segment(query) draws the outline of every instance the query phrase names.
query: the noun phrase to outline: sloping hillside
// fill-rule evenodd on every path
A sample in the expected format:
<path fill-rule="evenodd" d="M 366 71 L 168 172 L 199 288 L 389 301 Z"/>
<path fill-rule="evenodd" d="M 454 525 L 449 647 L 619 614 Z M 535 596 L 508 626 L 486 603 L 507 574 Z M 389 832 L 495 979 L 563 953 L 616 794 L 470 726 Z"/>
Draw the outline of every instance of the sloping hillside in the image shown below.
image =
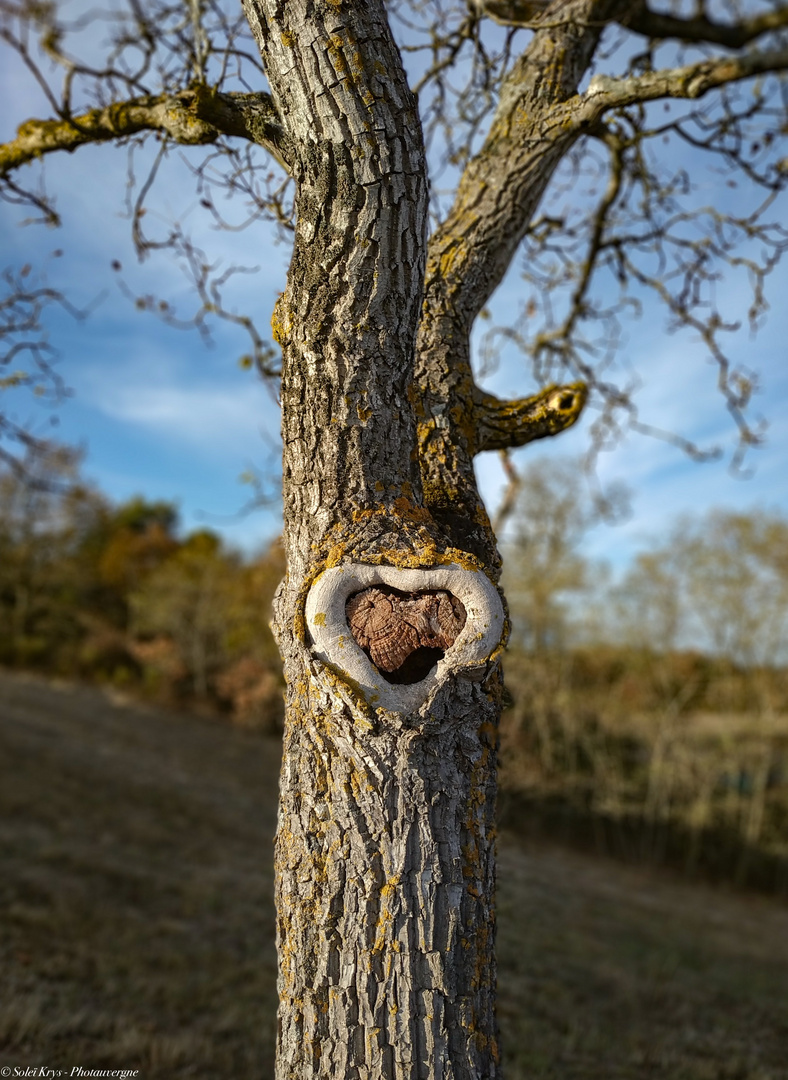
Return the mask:
<path fill-rule="evenodd" d="M 4 675 L 0 679 L 0 969 L 0 1066 L 138 1068 L 145 1080 L 184 1078 L 267 1080 L 272 1074 L 275 1009 L 271 841 L 275 823 L 279 744 L 203 719 L 167 714 L 112 701 L 99 691 Z M 714 892 L 555 849 L 527 848 L 509 834 L 501 842 L 499 943 L 502 1033 L 510 1080 L 644 1080 L 786 1080 L 788 1076 L 788 910 L 771 900 Z"/>

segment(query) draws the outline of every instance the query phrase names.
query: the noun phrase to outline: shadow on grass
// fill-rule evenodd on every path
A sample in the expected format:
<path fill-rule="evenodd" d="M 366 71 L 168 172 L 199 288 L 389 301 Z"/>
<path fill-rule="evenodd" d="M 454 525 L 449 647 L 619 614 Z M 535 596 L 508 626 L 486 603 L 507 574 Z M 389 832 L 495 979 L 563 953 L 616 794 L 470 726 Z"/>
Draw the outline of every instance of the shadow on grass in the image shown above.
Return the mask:
<path fill-rule="evenodd" d="M 580 851 L 611 857 L 629 864 L 665 867 L 694 879 L 730 884 L 788 898 L 788 859 L 746 843 L 738 831 L 720 826 L 693 829 L 674 821 L 649 822 L 634 814 L 605 814 L 562 795 L 532 796 L 521 792 L 503 789 L 499 796 L 499 825 L 529 840 L 547 839 Z"/>

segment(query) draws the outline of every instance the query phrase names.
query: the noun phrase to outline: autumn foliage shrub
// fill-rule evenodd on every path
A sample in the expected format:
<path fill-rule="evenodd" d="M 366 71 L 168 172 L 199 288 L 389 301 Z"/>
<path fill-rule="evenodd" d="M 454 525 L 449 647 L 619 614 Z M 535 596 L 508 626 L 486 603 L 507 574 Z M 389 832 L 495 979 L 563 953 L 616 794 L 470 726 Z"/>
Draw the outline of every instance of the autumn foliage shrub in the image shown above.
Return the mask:
<path fill-rule="evenodd" d="M 80 481 L 78 456 L 63 448 L 38 467 L 45 470 L 44 483 L 32 487 L 13 473 L 0 475 L 0 664 L 108 683 L 166 704 L 207 706 L 247 726 L 276 730 L 281 721 L 281 678 L 277 650 L 268 626 L 272 594 L 285 569 L 278 542 L 251 559 L 226 548 L 218 536 L 205 529 L 182 536 L 174 504 L 137 497 L 117 506 Z"/>

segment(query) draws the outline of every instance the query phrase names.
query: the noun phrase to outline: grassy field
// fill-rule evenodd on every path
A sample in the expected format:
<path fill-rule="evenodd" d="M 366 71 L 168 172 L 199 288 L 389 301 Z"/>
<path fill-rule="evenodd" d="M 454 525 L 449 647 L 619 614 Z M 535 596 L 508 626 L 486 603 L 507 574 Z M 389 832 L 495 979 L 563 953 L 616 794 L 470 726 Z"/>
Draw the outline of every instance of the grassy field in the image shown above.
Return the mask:
<path fill-rule="evenodd" d="M 0 1066 L 138 1068 L 142 1079 L 268 1080 L 271 1076 L 275 1027 L 275 969 L 271 866 L 279 751 L 278 742 L 225 727 L 211 720 L 166 714 L 111 700 L 99 691 L 4 675 L 0 679 Z M 505 832 L 500 847 L 499 939 L 500 1017 L 508 1080 L 788 1080 L 788 909 L 771 899 L 712 890 L 555 848 L 530 845 Z"/>

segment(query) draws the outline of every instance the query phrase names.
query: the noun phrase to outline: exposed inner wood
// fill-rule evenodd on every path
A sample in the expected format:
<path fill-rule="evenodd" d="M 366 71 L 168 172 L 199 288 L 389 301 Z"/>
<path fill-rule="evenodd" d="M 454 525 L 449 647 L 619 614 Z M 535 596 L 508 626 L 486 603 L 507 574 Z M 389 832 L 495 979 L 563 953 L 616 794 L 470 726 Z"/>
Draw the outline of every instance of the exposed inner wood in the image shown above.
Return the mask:
<path fill-rule="evenodd" d="M 388 586 L 375 586 L 355 594 L 348 599 L 346 609 L 349 627 L 355 640 L 390 683 L 408 684 L 420 681 L 452 645 L 465 625 L 467 617 L 466 610 L 458 598 L 444 590 L 405 593 Z"/>

